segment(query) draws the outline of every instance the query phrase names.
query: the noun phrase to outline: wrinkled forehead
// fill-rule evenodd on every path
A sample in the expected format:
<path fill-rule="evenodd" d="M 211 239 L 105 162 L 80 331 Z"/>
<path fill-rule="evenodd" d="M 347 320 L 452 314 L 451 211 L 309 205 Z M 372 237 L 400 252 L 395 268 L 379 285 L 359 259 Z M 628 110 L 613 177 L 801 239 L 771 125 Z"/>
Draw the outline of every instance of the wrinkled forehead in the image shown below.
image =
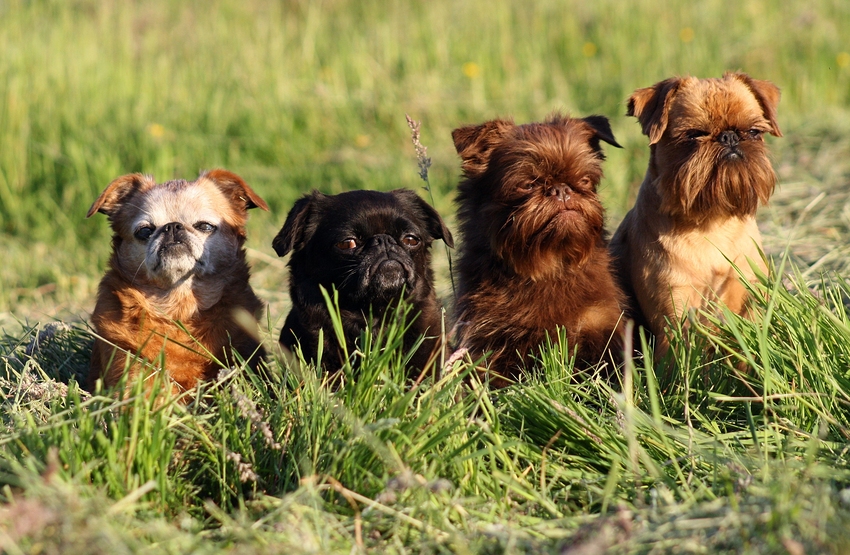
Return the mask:
<path fill-rule="evenodd" d="M 157 226 L 172 222 L 178 222 L 191 224 L 201 221 L 217 224 L 226 219 L 233 221 L 232 209 L 226 197 L 215 187 L 205 182 L 172 181 L 160 184 L 150 190 L 138 200 L 139 216 L 148 218 L 151 222 Z"/>
<path fill-rule="evenodd" d="M 708 129 L 713 128 L 745 128 L 758 123 L 766 123 L 763 110 L 752 91 L 742 82 L 736 79 L 692 79 L 687 82 L 684 88 L 677 95 L 671 110 L 670 119 L 671 124 L 681 126 L 686 125 L 692 128 Z"/>

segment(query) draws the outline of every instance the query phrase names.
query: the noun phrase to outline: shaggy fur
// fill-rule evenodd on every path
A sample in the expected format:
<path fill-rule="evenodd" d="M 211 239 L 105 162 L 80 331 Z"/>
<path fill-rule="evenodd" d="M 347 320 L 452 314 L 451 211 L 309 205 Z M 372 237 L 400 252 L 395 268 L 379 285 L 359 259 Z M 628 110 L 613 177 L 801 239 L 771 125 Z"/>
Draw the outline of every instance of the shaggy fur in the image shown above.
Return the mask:
<path fill-rule="evenodd" d="M 264 306 L 249 285 L 249 271 L 243 247 L 248 209 L 256 207 L 268 210 L 266 203 L 235 174 L 222 170 L 205 172 L 194 182 L 179 180 L 158 184 L 149 176 L 133 173 L 114 180 L 93 204 L 88 213 L 102 212 L 108 216 L 114 233 L 108 271 L 100 283 L 96 305 L 91 320 L 97 335 L 91 360 L 89 387 L 94 388 L 97 379 L 102 379 L 106 387 L 114 386 L 128 370 L 130 379 L 164 370 L 176 393 L 193 388 L 198 381 L 212 378 L 221 366 L 233 363 L 233 351 L 255 362 L 263 355 L 257 339 L 257 321 Z"/>
<path fill-rule="evenodd" d="M 401 189 L 389 192 L 352 191 L 330 196 L 315 192 L 300 199 L 291 210 L 283 227 L 273 241 L 273 247 L 280 257 L 290 253 L 290 295 L 293 306 L 284 324 L 280 337 L 280 343 L 291 351 L 299 345 L 306 360 L 315 360 L 319 350 L 319 332 L 323 335 L 321 364 L 325 370 L 334 371 L 344 365 L 343 352 L 336 336 L 320 286 L 330 293 L 334 288 L 337 292 L 347 350 L 351 354 L 368 324 L 376 334 L 386 314 L 393 311 L 401 298 L 412 305 L 414 318 L 404 336 L 404 350 L 410 352 L 423 335 L 423 341 L 412 357 L 411 366 L 418 371 L 426 369 L 443 349 L 441 306 L 436 296 L 430 260 L 430 247 L 434 239 L 442 239 L 449 247 L 453 246 L 452 236 L 437 212 L 412 191 Z"/>
<path fill-rule="evenodd" d="M 763 272 L 767 270 L 760 253 L 761 241 L 755 218 L 757 207 L 769 199 L 776 181 L 763 138 L 764 133 L 782 136 L 775 118 L 780 89 L 766 81 L 755 80 L 742 73 L 727 73 L 721 79 L 673 78 L 634 92 L 628 101 L 628 114 L 637 117 L 645 134 L 650 138 L 650 162 L 635 205 L 616 231 L 610 246 L 622 285 L 630 297 L 636 319 L 655 333 L 659 354 L 667 350 L 666 325 L 680 321 L 690 308 L 703 309 L 710 302 L 719 301 L 740 315 L 746 311 L 747 292 L 732 264 L 752 283 L 757 278 L 751 263 Z"/>
<path fill-rule="evenodd" d="M 458 296 L 455 313 L 458 343 L 476 359 L 485 355 L 496 385 L 503 385 L 520 374 L 548 336 L 555 340 L 556 327 L 565 327 L 569 348 L 576 348 L 579 364 L 595 363 L 603 359 L 608 349 L 618 349 L 624 297 L 612 277 L 603 224 L 605 216 L 596 191 L 602 177 L 600 140 L 618 147 L 606 118 L 599 116 L 576 119 L 555 115 L 545 122 L 517 126 L 507 120 L 493 120 L 480 125 L 460 128 L 453 132 L 454 143 L 463 163 L 464 180 L 459 184 L 458 215 L 463 242 L 458 263 Z"/>

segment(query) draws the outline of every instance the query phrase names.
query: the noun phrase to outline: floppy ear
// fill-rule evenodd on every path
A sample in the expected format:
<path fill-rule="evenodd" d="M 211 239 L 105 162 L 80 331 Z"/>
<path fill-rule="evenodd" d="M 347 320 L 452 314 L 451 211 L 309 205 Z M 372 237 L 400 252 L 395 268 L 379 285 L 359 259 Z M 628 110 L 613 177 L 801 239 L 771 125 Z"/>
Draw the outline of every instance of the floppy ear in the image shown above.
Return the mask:
<path fill-rule="evenodd" d="M 452 136 L 456 150 L 462 160 L 462 168 L 467 178 L 482 174 L 486 171 L 490 153 L 501 140 L 509 129 L 514 127 L 513 121 L 497 119 L 479 125 L 457 128 L 452 132 Z"/>
<path fill-rule="evenodd" d="M 414 210 L 417 214 L 426 224 L 426 228 L 431 238 L 440 239 L 448 246 L 453 248 L 454 244 L 452 235 L 437 211 L 431 205 L 426 202 L 413 191 L 408 189 L 397 189 L 390 192 L 402 202 Z"/>
<path fill-rule="evenodd" d="M 95 212 L 101 212 L 111 217 L 117 209 L 132 193 L 149 189 L 156 185 L 155 180 L 150 176 L 144 175 L 140 173 L 135 173 L 122 176 L 112 181 L 100 195 L 96 201 L 92 204 L 86 216 L 87 218 L 92 216 Z"/>
<path fill-rule="evenodd" d="M 623 148 L 616 140 L 611 129 L 609 121 L 607 117 L 600 115 L 592 115 L 581 119 L 592 129 L 593 134 L 590 140 L 591 147 L 601 155 L 600 140 L 618 148 Z"/>
<path fill-rule="evenodd" d="M 317 211 L 318 205 L 325 196 L 317 191 L 314 191 L 310 194 L 304 196 L 296 202 L 288 214 L 285 223 L 272 242 L 272 247 L 280 258 L 291 252 L 299 250 L 309 241 L 315 231 L 314 218 Z"/>
<path fill-rule="evenodd" d="M 637 117 L 642 127 L 642 132 L 650 138 L 650 145 L 655 144 L 660 140 L 667 126 L 669 110 L 676 93 L 683 79 L 675 77 L 657 83 L 651 87 L 638 89 L 630 96 L 627 102 L 627 115 Z"/>
<path fill-rule="evenodd" d="M 254 208 L 260 208 L 266 211 L 270 210 L 265 201 L 246 184 L 243 179 L 234 173 L 223 169 L 213 169 L 215 170 L 205 171 L 200 174 L 199 178 L 210 179 L 219 189 L 233 204 L 246 210 Z"/>
<path fill-rule="evenodd" d="M 776 108 L 779 102 L 781 93 L 779 88 L 769 81 L 763 80 L 757 80 L 744 73 L 726 73 L 724 77 L 730 76 L 739 80 L 745 84 L 753 93 L 760 105 L 764 115 L 770 124 L 771 128 L 770 133 L 780 138 L 782 134 L 778 126 Z"/>

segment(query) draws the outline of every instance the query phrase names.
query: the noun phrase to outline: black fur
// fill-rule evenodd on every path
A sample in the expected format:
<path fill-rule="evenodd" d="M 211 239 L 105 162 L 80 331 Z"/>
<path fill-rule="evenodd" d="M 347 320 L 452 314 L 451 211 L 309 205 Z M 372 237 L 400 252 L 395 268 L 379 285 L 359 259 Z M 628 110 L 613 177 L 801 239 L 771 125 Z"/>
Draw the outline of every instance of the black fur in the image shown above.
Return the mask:
<path fill-rule="evenodd" d="M 273 242 L 273 248 L 280 257 L 292 252 L 289 264 L 292 308 L 285 321 L 280 337 L 281 344 L 291 350 L 299 343 L 306 360 L 315 360 L 319 346 L 319 330 L 323 332 L 322 367 L 330 372 L 343 366 L 342 354 L 320 286 L 328 291 L 337 290 L 345 338 L 349 354 L 354 351 L 355 344 L 370 321 L 376 331 L 387 310 L 394 309 L 403 291 L 405 300 L 412 305 L 415 319 L 405 335 L 405 349 L 410 350 L 421 335 L 427 337 L 410 361 L 417 370 L 423 370 L 431 357 L 442 349 L 440 305 L 435 293 L 430 258 L 430 245 L 434 239 L 442 239 L 449 247 L 453 246 L 452 236 L 437 212 L 410 190 L 399 189 L 389 192 L 353 191 L 330 196 L 314 191 L 298 200 L 289 213 L 285 223 Z"/>

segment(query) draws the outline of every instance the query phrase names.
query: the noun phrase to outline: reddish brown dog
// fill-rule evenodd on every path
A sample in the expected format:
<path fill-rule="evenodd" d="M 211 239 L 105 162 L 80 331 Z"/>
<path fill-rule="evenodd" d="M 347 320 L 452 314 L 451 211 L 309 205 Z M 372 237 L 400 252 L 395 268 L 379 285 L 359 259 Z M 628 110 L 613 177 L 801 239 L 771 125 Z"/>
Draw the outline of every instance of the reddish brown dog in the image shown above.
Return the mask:
<path fill-rule="evenodd" d="M 234 351 L 246 360 L 257 361 L 262 354 L 257 338 L 257 321 L 264 306 L 249 285 L 249 271 L 243 247 L 248 209 L 259 207 L 268 211 L 266 203 L 238 176 L 224 169 L 202 173 L 196 181 L 177 180 L 158 184 L 149 176 L 134 173 L 114 180 L 93 204 L 88 213 L 102 212 L 108 216 L 113 232 L 113 249 L 108 270 L 100 284 L 92 321 L 97 337 L 91 359 L 90 388 L 101 378 L 106 387 L 114 386 L 127 371 L 130 379 L 164 371 L 175 392 L 190 390 L 200 380 L 211 379 L 222 366 L 234 363 Z"/>
<path fill-rule="evenodd" d="M 650 162 L 635 205 L 616 231 L 610 246 L 624 288 L 631 297 L 636 319 L 648 327 L 656 337 L 657 352 L 662 355 L 668 348 L 665 327 L 679 322 L 690 309 L 705 309 L 709 303 L 719 301 L 735 313 L 744 314 L 747 306 L 747 290 L 739 276 L 754 283 L 756 276 L 751 264 L 766 273 L 766 267 L 760 253 L 761 240 L 755 217 L 759 204 L 768 201 L 776 181 L 763 137 L 766 133 L 782 136 L 775 117 L 780 91 L 773 83 L 753 79 L 742 73 L 727 73 L 721 79 L 672 78 L 634 92 L 628 101 L 628 114 L 637 117 L 650 142 Z"/>
<path fill-rule="evenodd" d="M 453 133 L 454 144 L 463 162 L 464 180 L 459 184 L 458 215 L 463 241 L 458 265 L 459 289 L 455 314 L 458 343 L 476 359 L 487 354 L 488 369 L 496 375 L 495 385 L 503 385 L 520 374 L 548 336 L 555 340 L 557 327 L 565 327 L 569 349 L 575 349 L 579 365 L 598 363 L 612 347 L 618 349 L 624 298 L 612 275 L 604 228 L 604 213 L 596 191 L 602 176 L 603 155 L 600 140 L 618 147 L 606 117 L 598 116 L 576 119 L 555 115 L 545 122 L 518 126 L 507 120 L 493 120 L 480 125 L 458 128 Z"/>

